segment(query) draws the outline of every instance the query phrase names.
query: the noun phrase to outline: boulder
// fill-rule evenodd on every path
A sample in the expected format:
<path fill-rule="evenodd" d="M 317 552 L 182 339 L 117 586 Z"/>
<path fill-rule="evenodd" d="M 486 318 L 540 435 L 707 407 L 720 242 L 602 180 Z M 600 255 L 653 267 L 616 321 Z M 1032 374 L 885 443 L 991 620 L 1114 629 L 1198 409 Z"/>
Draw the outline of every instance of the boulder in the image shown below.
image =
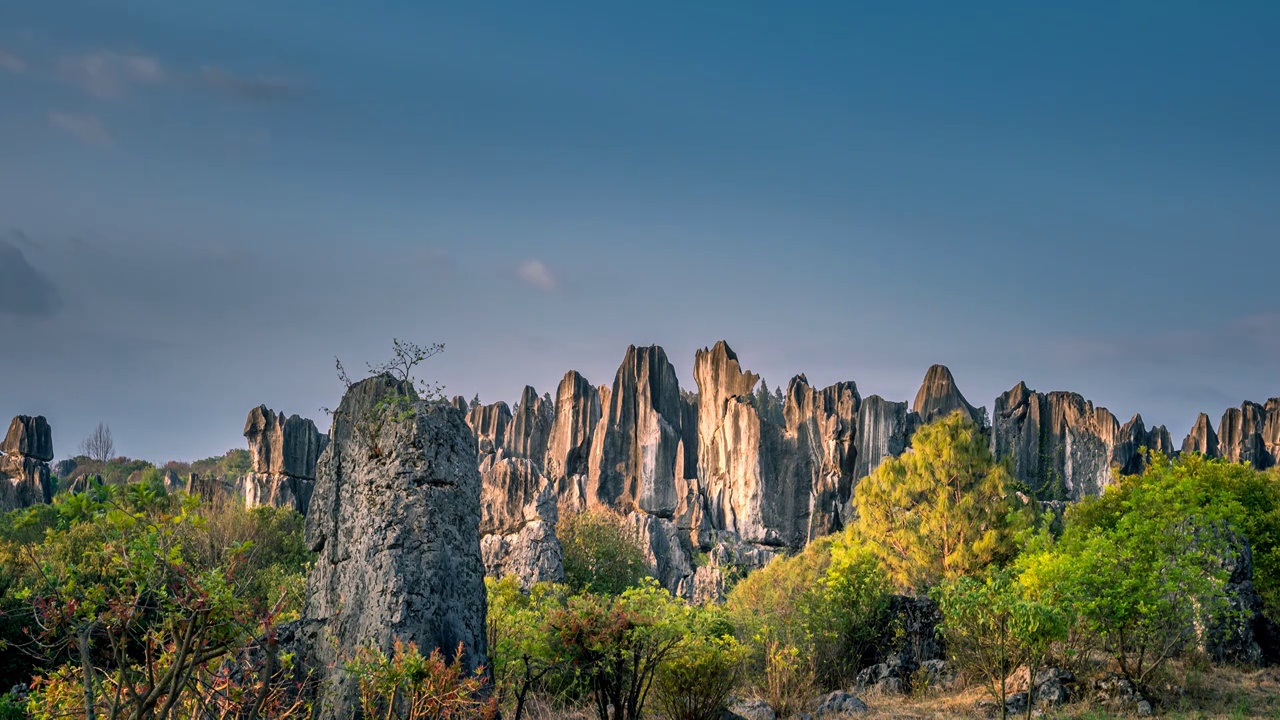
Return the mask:
<path fill-rule="evenodd" d="M 467 424 L 471 429 L 477 441 L 479 452 L 484 453 L 495 453 L 504 447 L 506 431 L 512 419 L 512 415 L 509 406 L 502 401 L 489 405 L 480 405 L 470 410 L 467 416 Z"/>
<path fill-rule="evenodd" d="M 410 412 L 396 417 L 379 416 L 378 403 L 393 394 L 413 398 L 413 387 L 384 374 L 351 386 L 335 414 L 331 443 L 321 456 L 305 536 L 309 547 L 319 554 L 307 581 L 305 661 L 329 692 L 329 700 L 318 710 L 321 719 L 348 718 L 359 709 L 355 680 L 341 670 L 342 660 L 369 643 L 387 653 L 396 639 L 416 643 L 424 654 L 439 649 L 446 659 L 453 659 L 460 644 L 462 666 L 470 672 L 487 664 L 484 569 L 480 546 L 480 485 L 476 441 L 459 409 L 449 404 L 413 400 Z"/>
<path fill-rule="evenodd" d="M 968 402 L 958 388 L 951 372 L 946 366 L 935 364 L 929 368 L 914 400 L 912 411 L 920 417 L 921 422 L 929 423 L 958 411 L 979 425 L 986 425 L 986 408 L 976 408 Z"/>
<path fill-rule="evenodd" d="M 1266 620 L 1262 613 L 1262 601 L 1254 586 L 1254 569 L 1251 546 L 1247 538 L 1231 529 L 1223 527 L 1196 528 L 1197 542 L 1207 536 L 1212 538 L 1211 545 L 1216 549 L 1210 560 L 1222 569 L 1228 580 L 1224 588 L 1227 606 L 1224 610 L 1203 619 L 1199 636 L 1201 648 L 1206 655 L 1215 662 L 1248 665 L 1257 665 L 1263 662 L 1265 653 L 1255 629 Z"/>
<path fill-rule="evenodd" d="M 38 461 L 47 463 L 53 459 L 54 453 L 50 426 L 44 416 L 15 416 L 12 421 L 0 450 L 7 455 L 21 455 Z"/>
<path fill-rule="evenodd" d="M 766 701 L 755 699 L 729 699 L 726 711 L 723 716 L 723 720 L 777 720 L 777 714 Z"/>
<path fill-rule="evenodd" d="M 869 708 L 864 702 L 852 694 L 842 691 L 834 691 L 821 698 L 817 703 L 812 718 L 841 718 L 868 712 Z"/>

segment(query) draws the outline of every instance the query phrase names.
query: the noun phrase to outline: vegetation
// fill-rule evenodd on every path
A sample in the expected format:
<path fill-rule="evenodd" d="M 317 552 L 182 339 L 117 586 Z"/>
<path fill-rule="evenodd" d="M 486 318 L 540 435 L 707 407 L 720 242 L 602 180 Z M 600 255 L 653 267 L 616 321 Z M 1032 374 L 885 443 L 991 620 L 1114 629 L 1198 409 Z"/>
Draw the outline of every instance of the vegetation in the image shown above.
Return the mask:
<path fill-rule="evenodd" d="M 612 595 L 620 595 L 628 589 L 638 586 L 649 574 L 644 552 L 623 526 L 623 520 L 614 512 L 594 509 L 566 515 L 557 526 L 557 533 L 562 549 L 566 583 L 572 591 Z"/>
<path fill-rule="evenodd" d="M 1058 608 L 1027 598 L 1025 590 L 1008 571 L 995 571 L 981 579 L 966 577 L 948 581 L 936 589 L 935 595 L 945 619 L 943 630 L 951 658 L 964 670 L 980 678 L 998 705 L 998 713 L 1002 720 L 1007 716 L 1007 679 L 1020 667 L 1027 668 L 1029 679 L 1034 678 L 1051 650 L 1052 644 L 1066 637 L 1066 618 Z M 1029 681 L 1028 718 L 1034 703 L 1034 681 Z"/>
<path fill-rule="evenodd" d="M 82 441 L 80 446 L 81 454 L 99 462 L 104 463 L 114 457 L 115 451 L 113 435 L 109 427 L 100 421 L 94 431 Z"/>
<path fill-rule="evenodd" d="M 856 487 L 854 503 L 858 517 L 857 532 L 870 550 L 881 559 L 894 582 L 905 590 L 924 591 L 940 582 L 978 573 L 988 567 L 1008 562 L 1016 553 L 1015 535 L 1029 524 L 1031 510 L 1013 495 L 1013 481 L 1005 468 L 994 461 L 985 436 L 977 425 L 959 412 L 919 429 L 913 438 L 911 451 L 885 461 Z"/>

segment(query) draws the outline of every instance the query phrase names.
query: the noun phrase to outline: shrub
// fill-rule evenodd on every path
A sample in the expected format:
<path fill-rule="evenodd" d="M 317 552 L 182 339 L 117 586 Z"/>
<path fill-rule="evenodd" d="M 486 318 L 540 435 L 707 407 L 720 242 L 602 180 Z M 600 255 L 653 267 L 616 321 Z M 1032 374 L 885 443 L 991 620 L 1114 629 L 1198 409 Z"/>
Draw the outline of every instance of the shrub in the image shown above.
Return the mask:
<path fill-rule="evenodd" d="M 562 548 L 566 584 L 575 593 L 587 592 L 608 595 L 619 595 L 626 590 L 637 586 L 649 575 L 644 553 L 636 541 L 626 530 L 617 514 L 603 510 L 589 510 L 584 512 L 566 515 L 557 526 L 557 535 Z"/>
<path fill-rule="evenodd" d="M 671 720 L 717 720 L 722 716 L 725 701 L 738 684 L 747 650 L 734 639 L 727 624 L 717 622 L 714 611 L 701 611 L 702 622 L 694 622 L 691 631 L 659 668 L 655 680 L 656 699 L 665 716 Z"/>
<path fill-rule="evenodd" d="M 365 718 L 396 718 L 400 720 L 455 720 L 496 717 L 496 699 L 485 697 L 485 682 L 482 677 L 466 673 L 457 659 L 450 663 L 444 660 L 438 648 L 424 657 L 414 643 L 404 643 L 396 638 L 391 657 L 375 647 L 365 646 L 346 662 L 344 669 L 358 678 L 361 706 Z M 454 658 L 462 658 L 464 648 L 460 643 Z"/>
<path fill-rule="evenodd" d="M 981 677 L 989 693 L 998 704 L 998 711 L 1002 720 L 1006 717 L 1007 679 L 1017 668 L 1027 665 L 1030 677 L 1034 678 L 1052 643 L 1066 636 L 1067 624 L 1064 614 L 1056 608 L 1025 598 L 1023 589 L 1009 572 L 995 571 L 982 580 L 966 577 L 946 582 L 932 593 L 943 615 L 943 631 L 949 656 L 963 670 Z M 1028 718 L 1034 703 L 1028 701 Z"/>
<path fill-rule="evenodd" d="M 682 639 L 688 611 L 683 602 L 673 598 L 650 578 L 638 587 L 627 590 L 617 597 L 582 595 L 571 598 L 565 608 L 552 612 L 549 618 L 552 650 L 561 666 L 574 668 L 590 686 L 596 712 L 600 720 L 638 720 L 657 671 Z"/>
<path fill-rule="evenodd" d="M 851 532 L 841 536 L 818 539 L 795 556 L 775 558 L 768 566 L 746 576 L 728 595 L 727 607 L 740 639 L 751 646 L 756 674 L 768 685 L 768 669 L 774 667 L 774 673 L 795 674 L 779 653 L 786 649 L 804 649 L 805 656 L 812 659 L 811 677 L 824 687 L 837 687 L 849 679 L 892 635 L 889 608 L 890 583 L 879 561 Z"/>

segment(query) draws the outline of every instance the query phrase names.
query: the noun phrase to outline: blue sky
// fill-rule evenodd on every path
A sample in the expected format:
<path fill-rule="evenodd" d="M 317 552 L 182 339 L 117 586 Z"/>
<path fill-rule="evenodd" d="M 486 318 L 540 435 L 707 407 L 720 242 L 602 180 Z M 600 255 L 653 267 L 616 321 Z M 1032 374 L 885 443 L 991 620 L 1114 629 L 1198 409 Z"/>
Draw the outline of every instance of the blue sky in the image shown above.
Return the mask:
<path fill-rule="evenodd" d="M 258 403 L 314 417 L 337 400 L 333 355 L 354 366 L 383 356 L 393 337 L 448 344 L 428 372 L 454 393 L 513 401 L 526 382 L 548 392 L 569 367 L 609 383 L 627 344 L 663 344 L 688 387 L 694 349 L 724 338 L 773 385 L 803 371 L 817 384 L 853 378 L 863 393 L 909 400 L 931 362 L 948 363 L 972 403 L 985 404 L 1023 378 L 1038 390 L 1077 390 L 1125 419 L 1135 411 L 1183 436 L 1197 414 L 1280 394 L 1280 301 L 1273 278 L 1280 258 L 1280 45 L 1280 6 L 1270 2 L 884 3 L 637 3 L 213 2 L 40 0 L 0 7 L 0 406 L 0 412 L 47 414 L 62 457 L 101 419 L 114 427 L 119 451 L 156 460 L 199 457 L 239 445 L 244 414 Z"/>

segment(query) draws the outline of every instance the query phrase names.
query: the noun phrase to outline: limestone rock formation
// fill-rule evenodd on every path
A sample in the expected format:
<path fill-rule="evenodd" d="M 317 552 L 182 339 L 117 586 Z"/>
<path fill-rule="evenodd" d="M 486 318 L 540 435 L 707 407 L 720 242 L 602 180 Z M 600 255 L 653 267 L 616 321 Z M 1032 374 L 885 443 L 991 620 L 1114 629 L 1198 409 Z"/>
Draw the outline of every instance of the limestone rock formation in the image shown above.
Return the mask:
<path fill-rule="evenodd" d="M 239 482 L 247 507 L 264 505 L 293 508 L 302 514 L 306 514 L 316 474 L 316 463 L 328 441 L 327 437 L 318 431 L 313 421 L 294 415 L 287 417 L 261 405 L 249 412 L 243 433 L 248 442 L 253 471 Z"/>
<path fill-rule="evenodd" d="M 495 453 L 503 448 L 506 430 L 512 419 L 512 415 L 509 407 L 504 401 L 489 405 L 482 405 L 470 410 L 467 416 L 467 422 L 477 440 L 479 451 L 483 453 Z"/>
<path fill-rule="evenodd" d="M 594 431 L 602 416 L 602 408 L 599 390 L 577 371 L 569 371 L 558 385 L 553 411 L 554 418 L 550 432 L 544 463 L 545 474 L 554 487 L 561 508 L 575 510 L 584 507 L 590 455 Z"/>
<path fill-rule="evenodd" d="M 1271 454 L 1264 439 L 1264 433 L 1267 429 L 1268 412 L 1265 406 L 1252 402 L 1245 402 L 1238 408 L 1230 408 L 1224 414 L 1219 425 L 1218 434 L 1220 456 L 1232 462 L 1248 463 L 1259 469 L 1267 469 L 1277 462 L 1277 458 Z"/>
<path fill-rule="evenodd" d="M 480 477 L 477 468 L 477 444 L 460 411 L 450 404 L 413 401 L 411 417 L 392 419 L 378 416 L 377 404 L 392 393 L 412 396 L 413 388 L 382 374 L 351 386 L 335 414 L 331 441 L 319 460 L 316 484 L 306 524 L 306 542 L 318 555 L 307 586 L 305 661 L 332 690 L 318 716 L 326 720 L 349 717 L 358 706 L 355 680 L 341 670 L 341 658 L 370 643 L 387 653 L 396 639 L 416 643 L 424 654 L 438 648 L 449 659 L 461 642 L 463 666 L 470 671 L 487 664 L 484 569 L 480 546 Z"/>
<path fill-rule="evenodd" d="M 668 519 L 673 517 L 680 499 L 676 481 L 677 458 L 683 456 L 681 424 L 683 410 L 676 373 L 661 347 L 653 346 L 639 348 L 630 345 L 616 376 L 606 405 L 602 402 L 603 416 L 596 429 L 589 458 L 586 499 L 589 506 L 602 505 L 625 511 L 638 510 L 647 514 Z"/>
<path fill-rule="evenodd" d="M 900 456 L 909 446 L 911 438 L 921 421 L 917 414 L 908 410 L 907 403 L 887 401 L 878 395 L 873 395 L 863 400 L 858 413 L 855 467 L 854 474 L 857 479 L 869 476 L 886 458 Z"/>
<path fill-rule="evenodd" d="M 44 416 L 17 416 L 12 421 L 0 450 L 7 455 L 21 455 L 42 462 L 53 461 L 54 453 L 50 427 Z"/>
<path fill-rule="evenodd" d="M 951 372 L 946 366 L 935 364 L 929 368 L 913 403 L 912 411 L 918 415 L 923 423 L 929 423 L 958 411 L 963 413 L 975 422 L 985 425 L 986 419 L 985 408 L 976 408 L 968 402 L 958 388 Z"/>
<path fill-rule="evenodd" d="M 1011 459 L 1015 477 L 1024 482 L 1042 498 L 1075 500 L 1097 494 L 1113 480 L 1113 467 L 1123 472 L 1140 468 L 1139 448 L 1151 442 L 1138 416 L 1123 431 L 1115 417 L 1106 408 L 1098 408 L 1078 394 L 1065 392 L 1038 393 L 1020 383 L 996 399 L 992 425 L 992 448 L 997 459 Z M 1163 436 L 1157 431 L 1157 442 L 1165 445 Z"/>
<path fill-rule="evenodd" d="M 53 459 L 53 449 L 50 426 L 43 416 L 17 416 L 12 421 L 2 446 L 3 453 L 0 457 L 0 511 L 24 508 L 39 503 L 49 503 L 52 499 L 49 461 Z"/>
<path fill-rule="evenodd" d="M 533 387 L 526 386 L 508 427 L 505 441 L 501 448 L 509 457 L 528 458 L 541 468 L 546 455 L 549 437 L 554 418 L 552 403 L 539 396 Z"/>
<path fill-rule="evenodd" d="M 1182 453 L 1194 452 L 1199 453 L 1209 458 L 1219 458 L 1219 448 L 1218 437 L 1207 414 L 1200 413 L 1195 423 L 1187 436 L 1184 440 L 1181 449 Z"/>
<path fill-rule="evenodd" d="M 482 535 L 481 549 L 487 573 L 494 577 L 515 576 L 526 591 L 538 582 L 562 582 L 564 578 L 562 549 L 555 533 L 558 517 L 557 499 L 552 486 L 544 481 L 531 502 L 524 507 L 519 527 L 510 533 L 492 532 Z M 484 481 L 486 491 L 490 490 L 487 476 Z"/>

